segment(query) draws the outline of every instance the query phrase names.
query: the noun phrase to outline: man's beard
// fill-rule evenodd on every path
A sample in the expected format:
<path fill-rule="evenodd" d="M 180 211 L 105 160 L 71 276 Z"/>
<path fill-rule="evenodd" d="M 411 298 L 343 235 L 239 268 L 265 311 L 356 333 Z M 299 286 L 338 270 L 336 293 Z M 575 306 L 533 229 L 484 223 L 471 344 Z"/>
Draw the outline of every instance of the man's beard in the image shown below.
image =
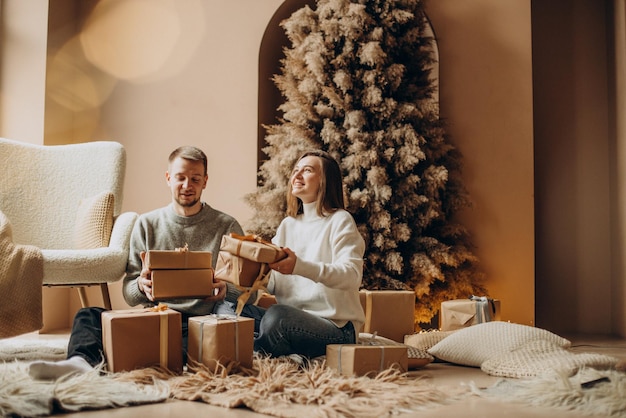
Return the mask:
<path fill-rule="evenodd" d="M 182 200 L 179 196 L 178 198 L 177 196 L 176 201 L 181 207 L 192 207 L 197 204 L 200 200 L 199 198 L 190 201 L 186 200 Z"/>

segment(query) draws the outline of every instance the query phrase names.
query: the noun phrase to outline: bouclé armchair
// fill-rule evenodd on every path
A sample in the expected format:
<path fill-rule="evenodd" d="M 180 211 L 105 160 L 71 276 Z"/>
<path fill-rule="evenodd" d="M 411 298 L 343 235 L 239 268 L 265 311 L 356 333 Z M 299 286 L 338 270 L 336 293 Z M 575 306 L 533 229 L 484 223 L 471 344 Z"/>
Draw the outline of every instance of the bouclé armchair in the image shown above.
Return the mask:
<path fill-rule="evenodd" d="M 121 213 L 126 156 L 123 146 L 117 142 L 101 141 L 64 145 L 37 145 L 0 138 L 0 209 L 11 222 L 14 243 L 32 245 L 40 248 L 43 258 L 43 286 L 77 286 L 83 307 L 88 305 L 84 286 L 100 285 L 105 308 L 112 308 L 107 285 L 123 278 L 128 258 L 130 233 L 138 215 L 133 212 Z"/>

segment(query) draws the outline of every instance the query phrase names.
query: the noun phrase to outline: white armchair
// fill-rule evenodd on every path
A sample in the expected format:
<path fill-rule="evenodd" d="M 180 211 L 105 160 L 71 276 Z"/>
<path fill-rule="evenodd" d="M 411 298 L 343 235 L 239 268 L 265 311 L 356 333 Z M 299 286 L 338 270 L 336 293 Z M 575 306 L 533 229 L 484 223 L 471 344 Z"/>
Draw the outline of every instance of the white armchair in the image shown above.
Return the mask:
<path fill-rule="evenodd" d="M 11 223 L 13 231 L 13 241 L 17 244 L 32 245 L 40 248 L 43 258 L 43 286 L 77 286 L 83 308 L 88 305 L 84 286 L 100 285 L 105 308 L 112 308 L 107 284 L 123 278 L 128 258 L 130 233 L 138 215 L 133 212 L 121 213 L 126 156 L 123 146 L 116 142 L 102 141 L 52 146 L 36 145 L 0 138 L 0 211 L 4 213 Z"/>

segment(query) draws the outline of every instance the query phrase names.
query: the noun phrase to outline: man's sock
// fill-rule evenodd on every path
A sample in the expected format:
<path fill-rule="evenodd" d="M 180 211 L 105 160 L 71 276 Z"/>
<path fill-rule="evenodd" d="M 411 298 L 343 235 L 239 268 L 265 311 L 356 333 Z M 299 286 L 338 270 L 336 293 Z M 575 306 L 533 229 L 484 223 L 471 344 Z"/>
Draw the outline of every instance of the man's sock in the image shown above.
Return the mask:
<path fill-rule="evenodd" d="M 62 376 L 71 373 L 86 373 L 94 368 L 82 357 L 78 356 L 73 356 L 68 359 L 56 362 L 44 361 L 37 361 L 30 364 L 29 373 L 33 379 L 46 380 L 55 380 Z"/>

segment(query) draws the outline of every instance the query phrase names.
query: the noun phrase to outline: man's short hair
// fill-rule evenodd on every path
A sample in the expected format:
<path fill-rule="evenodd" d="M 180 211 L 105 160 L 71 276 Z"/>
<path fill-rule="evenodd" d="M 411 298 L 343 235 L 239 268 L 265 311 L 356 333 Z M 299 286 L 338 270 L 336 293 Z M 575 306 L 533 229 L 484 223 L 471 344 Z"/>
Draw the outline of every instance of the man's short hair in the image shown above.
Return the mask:
<path fill-rule="evenodd" d="M 188 160 L 193 161 L 202 161 L 204 169 L 204 174 L 207 175 L 207 157 L 205 153 L 200 149 L 196 147 L 192 146 L 181 146 L 173 151 L 170 155 L 168 160 L 170 164 L 178 157 Z"/>

